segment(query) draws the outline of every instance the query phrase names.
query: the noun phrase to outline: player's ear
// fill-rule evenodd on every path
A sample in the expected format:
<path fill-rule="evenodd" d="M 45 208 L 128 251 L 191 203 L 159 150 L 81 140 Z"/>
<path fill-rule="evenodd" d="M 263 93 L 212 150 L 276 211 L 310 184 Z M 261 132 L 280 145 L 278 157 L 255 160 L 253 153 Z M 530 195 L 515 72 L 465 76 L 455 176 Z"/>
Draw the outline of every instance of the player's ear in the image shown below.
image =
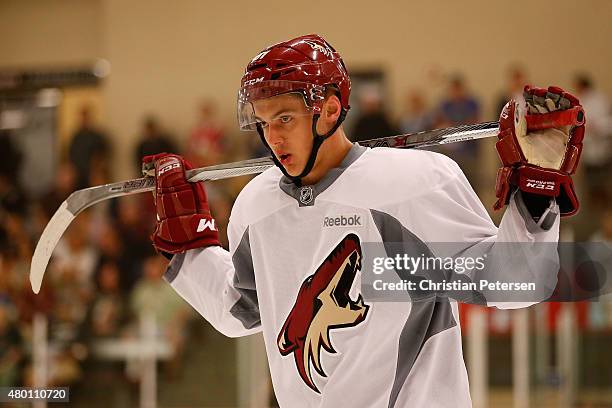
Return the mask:
<path fill-rule="evenodd" d="M 327 95 L 325 102 L 323 106 L 323 110 L 322 114 L 323 118 L 330 121 L 334 123 L 336 122 L 341 112 L 341 104 L 339 98 L 335 94 Z"/>

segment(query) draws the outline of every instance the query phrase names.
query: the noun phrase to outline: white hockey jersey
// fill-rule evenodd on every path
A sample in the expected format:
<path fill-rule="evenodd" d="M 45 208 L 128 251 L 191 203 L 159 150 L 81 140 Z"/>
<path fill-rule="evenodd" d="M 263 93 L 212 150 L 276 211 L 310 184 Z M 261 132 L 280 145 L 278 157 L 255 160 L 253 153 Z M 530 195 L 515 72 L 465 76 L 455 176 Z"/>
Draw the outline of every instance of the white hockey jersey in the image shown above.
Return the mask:
<path fill-rule="evenodd" d="M 557 242 L 559 219 L 547 230 L 539 228 L 526 212 L 519 196 L 513 197 L 498 230 L 456 163 L 441 154 L 423 151 L 380 148 L 372 149 L 354 145 L 339 167 L 331 171 L 317 184 L 299 188 L 289 182 L 277 168 L 270 169 L 255 178 L 243 189 L 232 210 L 229 230 L 230 252 L 218 247 L 193 250 L 174 256 L 164 277 L 175 290 L 218 330 L 228 336 L 237 337 L 262 331 L 275 392 L 281 407 L 471 407 L 467 374 L 463 360 L 457 303 L 449 299 L 415 302 L 372 302 L 361 296 L 361 268 L 363 243 L 381 243 L 408 240 L 427 246 L 428 241 L 464 243 L 466 250 L 479 243 L 491 248 L 497 242 Z"/>

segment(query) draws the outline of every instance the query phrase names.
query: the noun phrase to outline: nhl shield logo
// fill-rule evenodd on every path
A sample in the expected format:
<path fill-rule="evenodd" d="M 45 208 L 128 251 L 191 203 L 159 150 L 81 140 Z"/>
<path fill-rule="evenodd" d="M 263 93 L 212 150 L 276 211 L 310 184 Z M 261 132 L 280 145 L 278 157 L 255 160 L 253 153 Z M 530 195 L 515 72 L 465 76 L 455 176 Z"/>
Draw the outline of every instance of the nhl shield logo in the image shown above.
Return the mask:
<path fill-rule="evenodd" d="M 313 190 L 311 186 L 305 186 L 300 188 L 300 195 L 299 200 L 302 205 L 307 205 L 313 202 L 314 196 Z"/>

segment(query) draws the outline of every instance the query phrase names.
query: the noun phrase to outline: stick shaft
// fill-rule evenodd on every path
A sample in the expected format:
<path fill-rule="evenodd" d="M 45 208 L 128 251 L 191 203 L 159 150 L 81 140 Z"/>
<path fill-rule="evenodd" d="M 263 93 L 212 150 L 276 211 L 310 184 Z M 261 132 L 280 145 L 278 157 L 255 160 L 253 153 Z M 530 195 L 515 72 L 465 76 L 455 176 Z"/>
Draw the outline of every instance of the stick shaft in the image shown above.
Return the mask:
<path fill-rule="evenodd" d="M 498 131 L 498 122 L 487 122 L 473 125 L 465 125 L 416 133 L 400 135 L 360 141 L 359 144 L 366 147 L 419 148 L 429 147 L 496 136 Z M 216 180 L 243 175 L 259 173 L 274 165 L 270 158 L 261 158 L 191 170 L 187 172 L 187 177 L 190 182 Z"/>
<path fill-rule="evenodd" d="M 473 125 L 466 125 L 374 139 L 359 142 L 360 145 L 368 147 L 417 148 L 423 148 L 495 136 L 498 131 L 498 122 L 487 122 Z M 77 191 L 78 195 L 68 202 L 68 209 L 75 215 L 89 206 L 106 199 L 153 190 L 154 186 L 154 179 L 149 177 L 114 183 Z M 264 157 L 189 170 L 186 175 L 189 182 L 217 180 L 260 173 L 275 165 L 270 157 Z"/>
<path fill-rule="evenodd" d="M 422 148 L 483 138 L 495 136 L 498 131 L 498 122 L 486 122 L 473 125 L 465 125 L 416 133 L 373 139 L 359 142 L 360 145 L 368 147 Z M 73 195 L 73 199 L 68 201 L 68 209 L 75 215 L 89 206 L 106 199 L 153 190 L 155 185 L 154 179 L 149 177 L 114 183 L 77 191 Z M 265 157 L 194 169 L 187 171 L 187 179 L 191 182 L 217 180 L 246 175 L 261 173 L 274 165 L 272 158 Z"/>

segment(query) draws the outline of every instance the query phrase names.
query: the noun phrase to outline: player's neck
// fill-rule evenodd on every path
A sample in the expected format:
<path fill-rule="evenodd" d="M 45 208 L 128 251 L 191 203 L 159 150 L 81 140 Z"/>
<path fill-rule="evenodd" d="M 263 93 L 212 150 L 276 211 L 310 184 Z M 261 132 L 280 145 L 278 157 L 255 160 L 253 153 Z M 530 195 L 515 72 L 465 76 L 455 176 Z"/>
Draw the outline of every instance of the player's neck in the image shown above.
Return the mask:
<path fill-rule="evenodd" d="M 302 183 L 305 185 L 311 185 L 316 183 L 322 179 L 330 170 L 339 166 L 350 150 L 353 145 L 346 136 L 342 128 L 339 128 L 333 135 L 326 139 L 319 150 L 315 164 L 312 170 L 307 176 L 302 179 Z"/>

